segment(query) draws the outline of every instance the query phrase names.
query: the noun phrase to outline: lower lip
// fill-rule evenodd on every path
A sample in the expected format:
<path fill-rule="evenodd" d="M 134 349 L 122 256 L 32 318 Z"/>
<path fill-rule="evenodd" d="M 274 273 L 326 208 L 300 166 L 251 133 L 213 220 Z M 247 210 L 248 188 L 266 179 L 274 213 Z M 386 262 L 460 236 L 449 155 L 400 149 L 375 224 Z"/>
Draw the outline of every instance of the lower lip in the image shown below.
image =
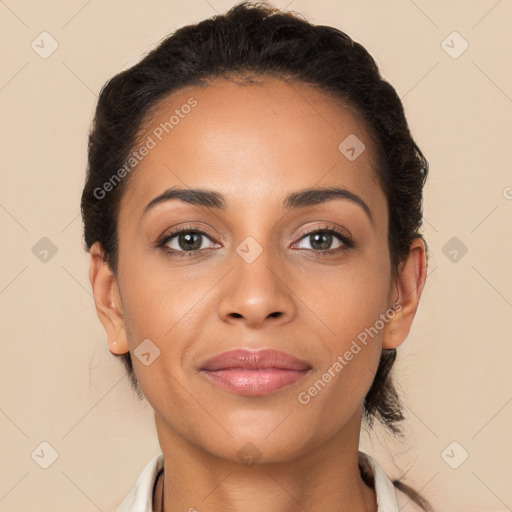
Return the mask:
<path fill-rule="evenodd" d="M 304 377 L 310 370 L 302 370 L 302 371 L 273 368 L 268 368 L 256 370 L 233 368 L 234 369 L 216 370 L 217 371 L 203 370 L 202 372 L 211 382 L 220 387 L 241 395 L 254 396 L 259 396 L 268 394 L 274 392 L 297 382 Z"/>

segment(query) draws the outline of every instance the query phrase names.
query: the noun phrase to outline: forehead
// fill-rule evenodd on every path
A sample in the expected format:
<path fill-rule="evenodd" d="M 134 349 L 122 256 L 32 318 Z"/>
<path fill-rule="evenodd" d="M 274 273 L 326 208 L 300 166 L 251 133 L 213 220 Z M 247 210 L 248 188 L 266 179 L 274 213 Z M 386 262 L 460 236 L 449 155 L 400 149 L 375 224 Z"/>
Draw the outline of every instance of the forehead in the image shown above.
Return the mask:
<path fill-rule="evenodd" d="M 376 162 L 373 146 L 363 125 L 349 108 L 320 91 L 296 82 L 288 83 L 278 79 L 267 78 L 256 84 L 241 84 L 222 79 L 204 87 L 192 86 L 181 89 L 160 101 L 145 122 L 136 151 L 145 145 L 150 149 L 139 160 L 123 196 L 120 216 L 141 215 L 144 206 L 165 190 L 174 186 L 182 188 L 210 188 L 223 194 L 234 208 L 242 209 L 249 199 L 251 204 L 273 202 L 293 191 L 316 186 L 343 186 L 361 196 L 375 210 L 376 218 L 383 218 L 385 202 L 375 171 Z"/>

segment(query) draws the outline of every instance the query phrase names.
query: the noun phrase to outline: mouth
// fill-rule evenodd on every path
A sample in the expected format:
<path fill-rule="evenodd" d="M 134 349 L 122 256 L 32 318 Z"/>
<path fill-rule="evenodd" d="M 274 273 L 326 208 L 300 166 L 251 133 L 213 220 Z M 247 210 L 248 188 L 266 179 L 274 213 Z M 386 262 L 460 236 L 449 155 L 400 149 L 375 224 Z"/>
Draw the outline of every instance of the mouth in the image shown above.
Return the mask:
<path fill-rule="evenodd" d="M 249 396 L 259 396 L 266 395 L 292 385 L 306 376 L 312 368 L 310 364 L 286 353 L 274 350 L 267 350 L 253 351 L 240 349 L 221 353 L 208 360 L 201 366 L 200 371 L 210 382 L 219 387 L 237 394 Z"/>

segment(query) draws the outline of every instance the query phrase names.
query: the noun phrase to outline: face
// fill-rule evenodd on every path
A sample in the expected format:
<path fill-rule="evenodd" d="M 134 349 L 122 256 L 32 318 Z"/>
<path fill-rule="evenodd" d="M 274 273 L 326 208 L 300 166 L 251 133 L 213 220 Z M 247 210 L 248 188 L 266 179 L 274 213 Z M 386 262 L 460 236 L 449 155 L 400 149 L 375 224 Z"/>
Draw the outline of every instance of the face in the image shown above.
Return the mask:
<path fill-rule="evenodd" d="M 355 425 L 359 431 L 362 402 L 374 378 L 386 333 L 398 315 L 389 312 L 399 293 L 390 273 L 387 203 L 376 176 L 374 151 L 363 126 L 347 109 L 324 94 L 304 85 L 267 79 L 260 84 L 242 86 L 223 80 L 204 88 L 184 88 L 161 102 L 141 140 L 151 147 L 138 164 L 122 197 L 118 222 L 119 256 L 114 295 L 122 329 L 108 338 L 118 342 L 112 352 L 130 352 L 141 389 L 154 410 L 162 436 L 179 438 L 218 457 L 236 461 L 239 448 L 253 442 L 264 461 L 281 461 L 312 449 Z M 301 369 L 271 367 L 205 370 L 206 362 L 215 355 L 236 349 L 281 351 L 302 361 Z M 317 196 L 304 191 L 336 187 L 342 194 Z M 189 189 L 201 189 L 215 196 L 191 194 Z M 180 199 L 176 189 L 188 189 L 188 196 Z"/>

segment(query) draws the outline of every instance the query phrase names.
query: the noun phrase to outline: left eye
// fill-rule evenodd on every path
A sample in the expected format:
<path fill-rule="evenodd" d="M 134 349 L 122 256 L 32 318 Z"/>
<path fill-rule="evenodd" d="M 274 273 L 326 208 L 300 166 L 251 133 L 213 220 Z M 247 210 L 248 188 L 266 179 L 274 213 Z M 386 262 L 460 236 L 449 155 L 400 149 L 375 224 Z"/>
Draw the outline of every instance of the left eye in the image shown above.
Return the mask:
<path fill-rule="evenodd" d="M 303 247 L 299 246 L 298 248 L 304 249 L 309 249 L 319 251 L 336 250 L 343 246 L 346 239 L 340 235 L 333 231 L 327 230 L 320 230 L 304 235 L 298 243 L 304 240 L 309 241 L 310 247 Z M 338 241 L 338 247 L 331 247 L 332 242 L 337 239 Z M 310 245 L 316 245 L 315 247 Z"/>

